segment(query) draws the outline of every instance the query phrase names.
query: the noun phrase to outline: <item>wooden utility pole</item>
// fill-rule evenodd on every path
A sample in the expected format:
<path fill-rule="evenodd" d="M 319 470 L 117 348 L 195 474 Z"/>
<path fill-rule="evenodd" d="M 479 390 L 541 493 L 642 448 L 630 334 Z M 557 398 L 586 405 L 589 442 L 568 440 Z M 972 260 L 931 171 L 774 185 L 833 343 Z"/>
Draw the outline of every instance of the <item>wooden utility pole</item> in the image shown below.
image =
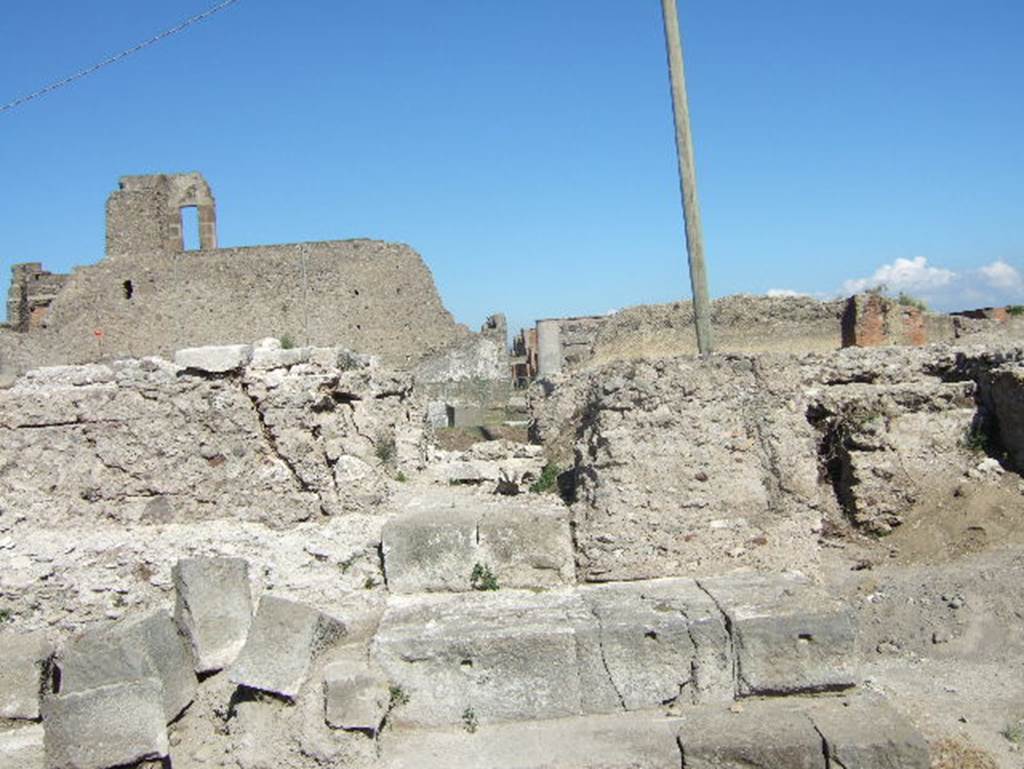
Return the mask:
<path fill-rule="evenodd" d="M 708 355 L 712 350 L 712 344 L 710 324 L 710 303 L 704 253 L 704 245 L 696 181 L 694 154 L 686 88 L 683 52 L 676 0 L 662 0 L 664 20 L 676 133 L 676 142 L 687 247 L 698 348 L 701 355 Z"/>

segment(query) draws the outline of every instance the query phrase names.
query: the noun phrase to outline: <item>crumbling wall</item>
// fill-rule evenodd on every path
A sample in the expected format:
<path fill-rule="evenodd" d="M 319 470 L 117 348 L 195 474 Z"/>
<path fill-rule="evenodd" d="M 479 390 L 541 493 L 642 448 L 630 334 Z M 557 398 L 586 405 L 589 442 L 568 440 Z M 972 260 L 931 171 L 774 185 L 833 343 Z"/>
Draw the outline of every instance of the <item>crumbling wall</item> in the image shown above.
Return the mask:
<path fill-rule="evenodd" d="M 107 202 L 106 239 L 106 252 L 108 256 L 145 253 L 176 253 L 185 250 L 183 235 L 183 209 L 195 207 L 198 213 L 200 250 L 217 249 L 215 200 L 208 184 L 201 174 L 194 172 L 185 174 L 166 174 L 122 177 L 119 182 L 119 189 L 110 195 Z"/>
<path fill-rule="evenodd" d="M 44 326 L 50 305 L 69 279 L 68 275 L 53 273 L 43 270 L 41 263 L 21 263 L 13 266 L 7 305 L 7 325 L 12 329 L 19 332 L 28 332 Z"/>

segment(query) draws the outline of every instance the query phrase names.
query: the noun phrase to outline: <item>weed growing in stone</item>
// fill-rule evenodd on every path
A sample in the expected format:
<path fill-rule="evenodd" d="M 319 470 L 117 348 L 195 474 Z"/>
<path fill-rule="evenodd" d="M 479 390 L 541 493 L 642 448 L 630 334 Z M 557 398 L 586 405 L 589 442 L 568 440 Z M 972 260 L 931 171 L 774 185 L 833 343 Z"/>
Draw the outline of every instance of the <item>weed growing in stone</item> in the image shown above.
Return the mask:
<path fill-rule="evenodd" d="M 375 578 L 371 575 L 366 577 L 364 581 L 364 588 L 368 590 L 374 589 L 378 584 Z"/>
<path fill-rule="evenodd" d="M 404 472 L 399 471 L 394 475 L 395 480 L 402 483 L 407 482 L 408 479 Z"/>
<path fill-rule="evenodd" d="M 14 621 L 14 615 L 12 611 L 8 608 L 4 607 L 0 607 L 0 624 L 10 623 Z"/>
<path fill-rule="evenodd" d="M 1009 305 L 1006 309 L 1008 314 L 1012 316 L 1019 316 L 1024 315 L 1024 305 Z"/>
<path fill-rule="evenodd" d="M 540 478 L 530 486 L 530 492 L 535 493 L 545 493 L 557 491 L 557 480 L 562 471 L 557 465 L 550 463 L 543 468 Z"/>
<path fill-rule="evenodd" d="M 963 439 L 963 445 L 970 451 L 981 454 L 990 454 L 992 449 L 990 435 L 979 425 L 973 425 L 966 430 Z"/>
<path fill-rule="evenodd" d="M 903 292 L 900 292 L 897 297 L 896 300 L 899 305 L 914 308 L 924 312 L 928 310 L 927 304 L 924 301 Z"/>
<path fill-rule="evenodd" d="M 1024 717 L 1008 725 L 1001 731 L 1001 735 L 1008 741 L 1016 745 L 1024 745 Z"/>
<path fill-rule="evenodd" d="M 476 732 L 479 725 L 477 717 L 472 706 L 467 706 L 462 714 L 462 720 L 465 730 L 471 734 Z"/>
<path fill-rule="evenodd" d="M 387 464 L 392 463 L 396 456 L 397 452 L 396 444 L 394 436 L 385 434 L 379 434 L 374 442 L 374 447 L 375 455 L 382 463 Z"/>
<path fill-rule="evenodd" d="M 401 686 L 393 685 L 389 689 L 389 700 L 388 709 L 390 710 L 400 706 L 406 705 L 411 700 L 408 694 Z"/>
<path fill-rule="evenodd" d="M 296 344 L 294 338 L 287 334 L 285 334 L 278 338 L 282 349 L 286 350 L 295 348 Z"/>
<path fill-rule="evenodd" d="M 470 578 L 470 583 L 473 590 L 480 591 L 495 591 L 499 589 L 498 579 L 488 565 L 476 563 L 473 568 Z"/>

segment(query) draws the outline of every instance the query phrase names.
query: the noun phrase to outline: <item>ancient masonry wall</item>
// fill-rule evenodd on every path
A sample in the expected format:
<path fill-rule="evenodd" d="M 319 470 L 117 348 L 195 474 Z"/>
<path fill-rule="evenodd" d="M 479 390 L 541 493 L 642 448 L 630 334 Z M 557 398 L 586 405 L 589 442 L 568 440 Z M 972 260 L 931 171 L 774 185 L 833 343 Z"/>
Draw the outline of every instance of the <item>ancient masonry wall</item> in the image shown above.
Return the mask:
<path fill-rule="evenodd" d="M 0 379 L 8 379 L 32 367 L 168 354 L 183 346 L 241 343 L 269 336 L 297 345 L 339 346 L 380 356 L 389 366 L 410 367 L 424 358 L 472 336 L 443 306 L 430 272 L 420 256 L 407 245 L 366 240 L 333 241 L 217 249 L 215 215 L 208 186 L 197 173 L 178 176 L 126 177 L 108 201 L 107 258 L 68 276 L 46 274 L 38 264 L 18 265 L 9 303 L 9 316 L 14 322 L 0 330 Z M 181 211 L 191 206 L 199 209 L 201 250 L 183 251 Z"/>

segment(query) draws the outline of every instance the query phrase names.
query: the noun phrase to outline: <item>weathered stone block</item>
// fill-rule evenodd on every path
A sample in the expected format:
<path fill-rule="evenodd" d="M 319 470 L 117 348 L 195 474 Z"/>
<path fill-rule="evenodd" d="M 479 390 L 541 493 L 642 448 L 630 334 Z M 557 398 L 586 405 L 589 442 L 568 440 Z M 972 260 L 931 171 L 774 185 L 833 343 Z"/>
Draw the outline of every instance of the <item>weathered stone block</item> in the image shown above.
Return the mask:
<path fill-rule="evenodd" d="M 389 590 L 398 593 L 468 590 L 471 572 L 476 561 L 478 516 L 474 513 L 449 509 L 403 515 L 388 522 L 383 529 L 382 539 L 385 567 Z"/>
<path fill-rule="evenodd" d="M 74 639 L 60 655 L 58 663 L 61 671 L 61 694 L 70 694 L 112 684 L 154 677 L 161 682 L 166 721 L 172 721 L 192 702 L 198 687 L 194 670 L 195 664 L 191 651 L 168 612 L 159 610 L 139 619 L 122 622 L 112 627 L 86 633 Z"/>
<path fill-rule="evenodd" d="M 271 595 L 263 595 L 245 645 L 230 671 L 230 680 L 239 685 L 268 692 L 289 699 L 295 699 L 306 680 L 310 665 L 315 656 L 328 647 L 345 633 L 344 624 L 304 604 Z"/>
<path fill-rule="evenodd" d="M 309 348 L 270 349 L 266 348 L 255 348 L 250 365 L 255 369 L 269 370 L 288 367 L 304 363 L 309 360 L 310 354 Z"/>
<path fill-rule="evenodd" d="M 52 650 L 44 634 L 40 632 L 28 633 L 0 632 L 0 719 L 17 719 L 34 720 L 39 718 L 39 698 L 41 686 L 41 677 Z"/>
<path fill-rule="evenodd" d="M 242 368 L 250 362 L 253 352 L 251 345 L 230 345 L 226 346 L 210 346 L 182 349 L 175 352 L 174 363 L 184 368 L 210 373 L 224 373 Z"/>
<path fill-rule="evenodd" d="M 376 735 L 387 712 L 390 697 L 389 684 L 380 672 L 366 664 L 346 661 L 330 664 L 325 671 L 324 689 L 326 722 L 332 728 L 361 731 Z"/>
<path fill-rule="evenodd" d="M 197 673 L 211 672 L 225 668 L 235 660 L 245 644 L 252 620 L 252 602 L 247 560 L 238 558 L 193 558 L 180 560 L 173 569 L 173 578 L 176 591 L 175 617 L 189 638 L 195 655 Z"/>
<path fill-rule="evenodd" d="M 480 407 L 475 406 L 457 405 L 448 405 L 447 410 L 448 422 L 451 427 L 471 427 L 483 425 L 486 420 L 486 410 Z"/>
<path fill-rule="evenodd" d="M 490 565 L 502 586 L 509 588 L 541 588 L 561 586 L 575 582 L 575 571 L 568 509 L 564 507 L 543 508 L 540 503 L 528 507 L 503 509 L 499 507 L 485 512 L 478 524 L 478 551 L 474 562 Z"/>
<path fill-rule="evenodd" d="M 8 731 L 0 731 L 0 769 L 44 769 L 45 765 L 44 736 L 44 730 L 42 725 L 35 724 Z"/>
<path fill-rule="evenodd" d="M 734 712 L 721 705 L 696 708 L 683 714 L 678 734 L 683 766 L 691 769 L 826 769 L 821 738 L 808 718 L 801 710 L 786 703 L 764 701 L 747 703 L 741 712 Z"/>
<path fill-rule="evenodd" d="M 168 740 L 163 702 L 163 686 L 158 679 L 143 679 L 44 698 L 42 709 L 45 727 L 45 747 L 48 769 L 101 769 L 132 764 L 140 761 L 164 758 L 168 752 Z"/>
<path fill-rule="evenodd" d="M 930 762 L 928 746 L 919 732 L 884 700 L 877 697 L 859 696 L 847 699 L 821 701 L 809 713 L 824 741 L 831 765 L 851 769 L 928 769 Z"/>
<path fill-rule="evenodd" d="M 393 711 L 391 717 L 397 725 L 434 726 L 461 724 L 468 711 L 482 724 L 496 721 L 556 718 L 579 714 L 581 707 L 581 686 L 577 668 L 577 641 L 574 626 L 591 617 L 574 593 L 516 593 L 504 591 L 456 595 L 396 596 L 391 601 L 374 641 L 373 656 L 388 678 L 409 696 L 409 702 Z"/>
<path fill-rule="evenodd" d="M 854 685 L 855 679 L 849 662 L 854 657 L 855 625 L 852 612 L 824 591 L 798 575 L 737 574 L 698 581 L 729 619 L 736 655 L 737 691 L 739 695 L 786 694 L 844 688 Z"/>

